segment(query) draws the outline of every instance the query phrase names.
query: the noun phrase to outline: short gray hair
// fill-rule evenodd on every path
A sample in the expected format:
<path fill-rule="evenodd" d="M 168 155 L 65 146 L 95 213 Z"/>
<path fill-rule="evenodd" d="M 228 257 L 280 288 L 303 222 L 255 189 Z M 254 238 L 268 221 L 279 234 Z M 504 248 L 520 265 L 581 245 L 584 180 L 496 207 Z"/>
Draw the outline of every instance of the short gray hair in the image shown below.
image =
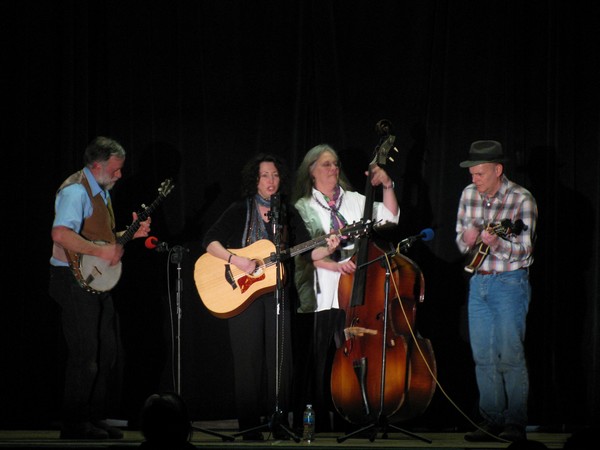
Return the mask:
<path fill-rule="evenodd" d="M 100 162 L 100 163 L 108 161 L 112 157 L 116 157 L 120 159 L 125 159 L 126 153 L 122 146 L 115 140 L 103 136 L 99 136 L 90 142 L 84 152 L 83 161 L 85 166 L 90 167 L 96 162 Z"/>

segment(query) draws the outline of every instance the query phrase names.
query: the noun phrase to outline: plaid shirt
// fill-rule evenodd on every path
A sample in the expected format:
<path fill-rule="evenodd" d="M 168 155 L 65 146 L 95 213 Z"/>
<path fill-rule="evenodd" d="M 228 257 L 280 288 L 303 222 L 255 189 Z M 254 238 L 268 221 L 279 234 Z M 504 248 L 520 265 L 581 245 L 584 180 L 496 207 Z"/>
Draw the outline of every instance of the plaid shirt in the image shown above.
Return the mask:
<path fill-rule="evenodd" d="M 511 271 L 528 267 L 533 263 L 533 251 L 537 218 L 537 204 L 531 193 L 524 188 L 509 180 L 503 174 L 501 187 L 495 195 L 489 199 L 484 195 L 479 193 L 474 184 L 470 184 L 463 190 L 459 204 L 456 227 L 456 242 L 461 252 L 466 254 L 479 247 L 478 243 L 472 248 L 467 247 L 462 238 L 464 231 L 470 227 L 485 228 L 489 225 L 499 225 L 503 219 L 510 219 L 514 225 L 518 218 L 522 220 L 527 229 L 515 236 L 511 235 L 498 240 L 499 244 L 498 248 L 490 251 L 478 270 L 498 272 Z M 471 256 L 468 263 L 472 260 Z"/>

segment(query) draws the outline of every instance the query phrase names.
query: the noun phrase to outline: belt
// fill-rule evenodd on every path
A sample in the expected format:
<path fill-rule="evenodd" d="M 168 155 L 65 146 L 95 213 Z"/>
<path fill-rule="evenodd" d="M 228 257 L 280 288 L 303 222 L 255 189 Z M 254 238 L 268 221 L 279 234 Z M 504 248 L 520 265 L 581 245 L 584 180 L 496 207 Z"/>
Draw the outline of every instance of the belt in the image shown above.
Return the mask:
<path fill-rule="evenodd" d="M 475 272 L 479 275 L 495 275 L 507 272 L 508 271 L 490 271 L 482 270 L 478 270 Z M 527 272 L 528 268 L 526 267 L 522 267 L 516 270 L 526 270 Z"/>

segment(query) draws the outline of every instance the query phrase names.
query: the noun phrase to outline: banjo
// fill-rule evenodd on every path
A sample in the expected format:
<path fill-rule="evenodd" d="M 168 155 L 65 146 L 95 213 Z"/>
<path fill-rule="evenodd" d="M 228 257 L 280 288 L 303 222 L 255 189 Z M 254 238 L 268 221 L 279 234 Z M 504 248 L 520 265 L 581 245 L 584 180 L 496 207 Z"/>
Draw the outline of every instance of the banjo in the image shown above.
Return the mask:
<path fill-rule="evenodd" d="M 110 262 L 101 258 L 95 256 L 82 254 L 74 254 L 67 251 L 67 258 L 71 269 L 80 286 L 90 292 L 98 294 L 109 291 L 117 284 L 121 276 L 122 269 L 122 265 L 121 261 L 114 265 L 110 265 Z M 116 244 L 123 246 L 132 239 L 134 235 L 140 227 L 140 223 L 146 220 L 162 201 L 172 190 L 174 186 L 171 179 L 167 179 L 161 183 L 158 190 L 159 194 L 155 200 L 148 206 L 142 205 L 143 210 L 138 213 L 138 217 L 127 229 L 123 234 L 116 239 Z M 92 241 L 97 244 L 107 244 L 103 241 Z"/>

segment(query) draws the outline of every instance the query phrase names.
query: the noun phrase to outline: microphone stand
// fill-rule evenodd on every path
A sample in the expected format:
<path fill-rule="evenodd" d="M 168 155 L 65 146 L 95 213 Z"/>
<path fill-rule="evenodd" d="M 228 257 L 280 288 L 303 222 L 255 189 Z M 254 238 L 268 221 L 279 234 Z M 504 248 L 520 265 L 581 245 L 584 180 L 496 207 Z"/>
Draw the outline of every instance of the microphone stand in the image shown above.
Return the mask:
<path fill-rule="evenodd" d="M 280 209 L 279 194 L 276 194 L 276 200 L 270 211 L 274 235 L 275 249 L 276 273 L 276 287 L 275 291 L 276 313 L 276 336 L 275 349 L 276 353 L 275 364 L 275 411 L 269 424 L 272 432 L 278 428 L 283 430 L 296 442 L 300 442 L 301 439 L 291 430 L 281 423 L 281 418 L 282 412 L 279 407 L 280 367 L 279 357 L 285 357 L 281 353 L 280 333 L 280 323 L 283 326 L 285 319 L 285 311 L 282 311 L 283 290 L 282 273 L 281 266 L 282 262 L 281 241 L 281 231 L 283 227 L 280 222 Z M 284 339 L 283 334 L 281 338 Z"/>
<path fill-rule="evenodd" d="M 406 238 L 398 243 L 398 244 L 396 252 L 399 253 L 404 253 L 409 250 L 416 241 L 416 239 L 414 239 Z"/>
<path fill-rule="evenodd" d="M 182 313 L 181 302 L 183 287 L 183 283 L 181 275 L 181 263 L 183 259 L 184 251 L 188 252 L 188 250 L 178 245 L 171 248 L 169 256 L 170 262 L 177 265 L 176 292 L 176 314 L 177 322 L 175 338 L 176 347 L 175 358 L 176 369 L 175 390 L 178 395 L 181 395 L 181 325 Z"/>
<path fill-rule="evenodd" d="M 183 259 L 183 255 L 190 250 L 179 245 L 176 245 L 169 249 L 170 262 L 177 265 L 176 294 L 176 312 L 177 322 L 175 339 L 176 343 L 176 353 L 175 362 L 176 366 L 175 391 L 181 397 L 181 326 L 182 312 L 181 303 L 183 288 L 183 281 L 181 275 L 181 263 Z M 226 435 L 210 430 L 192 426 L 193 430 L 219 437 L 224 441 L 234 441 L 235 439 L 231 436 Z"/>
<path fill-rule="evenodd" d="M 434 237 L 434 231 L 430 228 L 422 230 L 420 234 L 406 238 L 399 242 L 396 252 L 399 253 L 408 251 L 412 246 L 416 242 L 420 240 L 426 242 L 431 241 Z"/>

